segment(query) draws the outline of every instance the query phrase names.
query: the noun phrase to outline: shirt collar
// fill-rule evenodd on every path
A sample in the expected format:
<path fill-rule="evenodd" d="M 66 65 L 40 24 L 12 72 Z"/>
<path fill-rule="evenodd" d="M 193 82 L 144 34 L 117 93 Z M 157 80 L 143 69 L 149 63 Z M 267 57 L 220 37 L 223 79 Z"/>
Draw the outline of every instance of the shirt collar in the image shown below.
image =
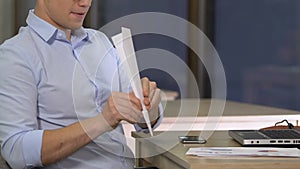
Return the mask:
<path fill-rule="evenodd" d="M 40 37 L 48 43 L 51 38 L 55 38 L 58 31 L 58 29 L 52 25 L 40 18 L 34 14 L 34 10 L 33 9 L 29 11 L 29 13 L 26 22 L 30 28 L 32 28 Z M 73 31 L 72 32 L 72 36 L 75 36 L 80 39 L 85 40 L 89 40 L 89 35 L 82 27 L 78 29 Z"/>
<path fill-rule="evenodd" d="M 72 30 L 72 35 L 73 35 L 79 38 L 83 39 L 87 37 L 88 35 L 86 31 L 81 27 L 82 28 L 77 29 L 73 31 Z"/>

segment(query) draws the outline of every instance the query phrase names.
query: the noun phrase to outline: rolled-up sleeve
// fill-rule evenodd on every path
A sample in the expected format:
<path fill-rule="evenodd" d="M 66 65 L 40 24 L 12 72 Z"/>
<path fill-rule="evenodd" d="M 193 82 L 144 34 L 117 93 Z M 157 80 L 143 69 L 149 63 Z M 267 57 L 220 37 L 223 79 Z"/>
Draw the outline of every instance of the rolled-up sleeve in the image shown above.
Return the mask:
<path fill-rule="evenodd" d="M 37 119 L 37 84 L 35 74 L 32 69 L 32 65 L 30 65 L 25 53 L 17 49 L 12 45 L 4 45 L 0 47 L 0 104 L 0 142 L 2 155 L 12 168 L 29 168 L 33 166 L 41 166 L 41 150 L 43 130 L 39 130 Z"/>
<path fill-rule="evenodd" d="M 35 130 L 31 131 L 24 131 L 20 133 L 17 133 L 13 136 L 5 140 L 3 143 L 1 151 L 4 158 L 9 164 L 12 168 L 17 169 L 29 168 L 38 166 L 42 166 L 40 158 L 41 154 L 42 139 L 41 141 L 41 139 L 43 134 L 43 130 Z"/>
<path fill-rule="evenodd" d="M 24 135 L 22 146 L 23 144 L 23 152 L 25 160 L 26 166 L 42 166 L 41 159 L 41 152 L 42 142 L 43 130 L 34 130 L 29 132 L 28 132 Z"/>

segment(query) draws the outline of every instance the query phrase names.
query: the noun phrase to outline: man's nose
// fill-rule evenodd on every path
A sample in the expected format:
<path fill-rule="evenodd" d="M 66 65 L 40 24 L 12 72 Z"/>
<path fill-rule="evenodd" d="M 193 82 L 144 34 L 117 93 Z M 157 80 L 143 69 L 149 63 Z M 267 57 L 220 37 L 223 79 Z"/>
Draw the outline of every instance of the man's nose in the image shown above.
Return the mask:
<path fill-rule="evenodd" d="M 81 6 L 90 7 L 92 2 L 92 0 L 79 0 L 79 5 Z"/>

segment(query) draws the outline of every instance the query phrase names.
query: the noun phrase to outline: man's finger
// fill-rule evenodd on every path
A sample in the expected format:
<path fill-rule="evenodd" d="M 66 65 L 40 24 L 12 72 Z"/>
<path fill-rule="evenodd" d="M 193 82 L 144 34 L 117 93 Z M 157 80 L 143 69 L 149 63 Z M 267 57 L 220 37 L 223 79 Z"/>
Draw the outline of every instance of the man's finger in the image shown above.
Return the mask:
<path fill-rule="evenodd" d="M 150 103 L 152 102 L 154 94 L 155 94 L 156 90 L 157 89 L 154 89 L 150 91 L 150 93 L 149 97 Z"/>
<path fill-rule="evenodd" d="M 160 89 L 156 89 L 153 93 L 154 93 L 151 101 L 151 105 L 155 106 L 154 107 L 160 103 L 161 99 L 160 93 Z"/>
<path fill-rule="evenodd" d="M 142 83 L 143 93 L 144 97 L 149 97 L 150 91 L 150 83 L 149 85 L 150 82 L 148 78 L 146 77 L 145 77 L 141 79 Z"/>

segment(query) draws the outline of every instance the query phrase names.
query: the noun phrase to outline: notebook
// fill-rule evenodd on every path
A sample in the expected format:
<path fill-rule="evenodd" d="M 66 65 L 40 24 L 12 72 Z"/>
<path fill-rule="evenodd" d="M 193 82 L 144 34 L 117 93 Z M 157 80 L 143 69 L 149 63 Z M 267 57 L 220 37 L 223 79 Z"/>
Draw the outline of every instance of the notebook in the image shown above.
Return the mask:
<path fill-rule="evenodd" d="M 294 147 L 299 147 L 300 145 L 300 130 L 294 129 L 274 129 L 272 130 L 229 130 L 229 135 L 235 140 L 244 146 L 275 146 Z"/>

